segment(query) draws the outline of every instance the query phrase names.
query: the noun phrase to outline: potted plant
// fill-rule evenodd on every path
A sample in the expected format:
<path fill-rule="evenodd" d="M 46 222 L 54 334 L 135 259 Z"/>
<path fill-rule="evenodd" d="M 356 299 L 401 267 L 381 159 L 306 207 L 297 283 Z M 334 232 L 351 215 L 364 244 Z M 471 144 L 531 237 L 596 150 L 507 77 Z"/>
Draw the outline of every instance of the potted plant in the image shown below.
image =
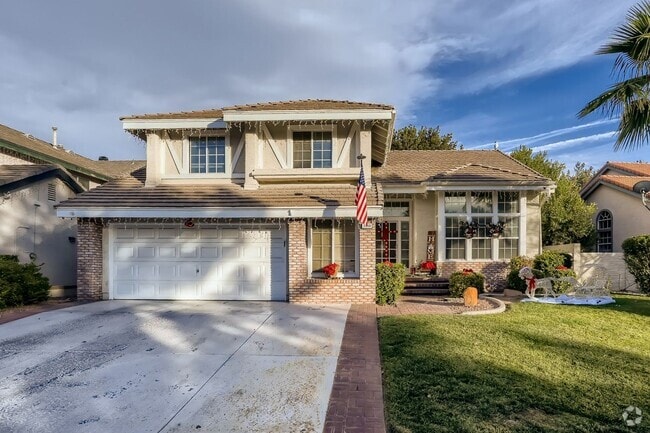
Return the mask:
<path fill-rule="evenodd" d="M 339 277 L 339 272 L 340 266 L 339 264 L 334 262 L 322 268 L 323 272 L 326 274 L 328 278 L 332 278 Z"/>
<path fill-rule="evenodd" d="M 428 260 L 420 263 L 420 267 L 419 265 L 421 271 L 427 272 L 431 275 L 435 275 L 437 267 L 435 262 L 433 261 Z"/>

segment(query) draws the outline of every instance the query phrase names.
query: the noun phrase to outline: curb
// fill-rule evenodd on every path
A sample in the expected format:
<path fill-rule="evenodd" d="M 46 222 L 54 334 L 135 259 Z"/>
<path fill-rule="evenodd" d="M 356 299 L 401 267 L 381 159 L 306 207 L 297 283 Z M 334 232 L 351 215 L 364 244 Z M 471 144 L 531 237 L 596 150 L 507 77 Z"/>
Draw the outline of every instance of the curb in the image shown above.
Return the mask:
<path fill-rule="evenodd" d="M 482 315 L 497 314 L 502 313 L 506 311 L 506 306 L 504 302 L 496 298 L 488 296 L 481 295 L 480 298 L 487 300 L 497 305 L 496 307 L 488 310 L 469 311 L 461 313 L 461 315 L 471 315 L 469 316 Z"/>

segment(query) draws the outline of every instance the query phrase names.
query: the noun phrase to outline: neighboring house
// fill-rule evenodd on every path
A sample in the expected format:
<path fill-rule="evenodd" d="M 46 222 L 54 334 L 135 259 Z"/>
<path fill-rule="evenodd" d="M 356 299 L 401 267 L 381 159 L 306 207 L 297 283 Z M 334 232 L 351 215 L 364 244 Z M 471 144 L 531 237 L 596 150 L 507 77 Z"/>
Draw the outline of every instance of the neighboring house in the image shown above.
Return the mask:
<path fill-rule="evenodd" d="M 23 263 L 32 259 L 37 263 L 43 263 L 42 271 L 49 279 L 54 288 L 52 295 L 62 294 L 60 287 L 76 286 L 76 225 L 73 219 L 63 219 L 56 216 L 55 206 L 60 201 L 72 198 L 78 193 L 143 167 L 145 161 L 94 161 L 66 150 L 60 145 L 48 143 L 0 124 L 0 187 L 2 194 L 0 201 L 0 254 L 16 254 Z"/>
<path fill-rule="evenodd" d="M 76 225 L 74 220 L 70 219 L 63 220 L 56 216 L 55 205 L 74 196 L 83 191 L 82 186 L 63 169 L 52 165 L 33 164 L 29 165 L 14 165 L 0 165 L 0 248 L 0 254 L 16 255 L 23 263 L 32 260 L 38 264 L 44 263 L 41 269 L 56 289 L 54 295 L 61 294 L 63 287 L 76 285 Z"/>
<path fill-rule="evenodd" d="M 553 188 L 552 182 L 498 151 L 402 151 L 389 153 L 396 111 L 388 105 L 324 100 L 304 100 L 228 107 L 217 110 L 141 115 L 122 118 L 124 129 L 146 141 L 147 168 L 113 181 L 59 205 L 58 216 L 78 218 L 79 294 L 82 299 L 246 299 L 300 302 L 372 302 L 375 295 L 375 262 L 387 260 L 414 266 L 426 258 L 436 259 L 443 274 L 467 267 L 487 272 L 495 280 L 503 275 L 510 256 L 540 253 L 540 199 Z M 355 193 L 360 171 L 360 155 L 364 155 L 370 225 L 361 228 L 356 221 Z M 341 265 L 340 278 L 326 279 L 322 268 L 335 261 Z M 504 232 L 488 236 L 489 230 Z M 475 229 L 474 238 L 464 237 Z"/>
<path fill-rule="evenodd" d="M 640 194 L 633 191 L 634 185 L 643 181 L 650 181 L 650 163 L 607 162 L 581 190 L 581 196 L 587 202 L 594 203 L 598 206 L 595 218 L 597 233 L 597 252 L 622 252 L 622 242 L 626 239 L 637 235 L 650 233 L 650 214 L 642 203 Z"/>

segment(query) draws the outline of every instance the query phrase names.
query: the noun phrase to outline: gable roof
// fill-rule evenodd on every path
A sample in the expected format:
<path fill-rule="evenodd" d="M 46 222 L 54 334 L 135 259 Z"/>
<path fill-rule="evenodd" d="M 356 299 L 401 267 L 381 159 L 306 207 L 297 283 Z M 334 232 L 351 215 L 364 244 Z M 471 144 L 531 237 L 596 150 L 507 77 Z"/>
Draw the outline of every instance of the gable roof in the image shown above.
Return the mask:
<path fill-rule="evenodd" d="M 634 193 L 634 185 L 643 181 L 650 181 L 650 163 L 646 163 L 616 162 L 608 161 L 587 183 L 580 191 L 581 198 L 585 199 L 597 189 L 601 185 L 607 185 L 620 188 L 630 193 Z"/>
<path fill-rule="evenodd" d="M 153 120 L 166 119 L 223 119 L 224 115 L 224 111 L 308 111 L 333 110 L 357 110 L 370 109 L 393 110 L 394 108 L 389 105 L 341 100 L 308 99 L 304 100 L 297 100 L 270 102 L 242 105 L 237 105 L 221 108 L 192 111 L 186 111 L 166 113 L 156 113 L 125 116 L 121 117 L 120 120 L 144 120 L 149 119 Z"/>
<path fill-rule="evenodd" d="M 355 210 L 356 185 L 348 184 L 319 184 L 263 185 L 257 190 L 245 190 L 240 185 L 230 184 L 170 185 L 164 184 L 145 188 L 146 169 L 142 168 L 129 175 L 109 182 L 59 204 L 59 210 L 74 212 L 76 217 L 81 212 L 103 211 L 103 216 L 108 212 L 122 212 L 120 216 L 125 216 L 130 211 L 146 212 L 151 209 L 155 209 L 159 216 L 166 216 L 165 212 L 173 212 L 175 216 L 192 216 L 192 213 L 202 209 L 206 212 L 215 209 L 238 212 L 250 209 L 312 209 L 316 211 L 333 210 L 348 206 L 353 217 Z M 378 187 L 374 186 L 368 189 L 368 206 L 379 206 L 383 205 L 383 195 Z M 299 215 L 289 215 L 286 210 L 281 216 L 286 217 Z M 218 217 L 218 213 L 213 211 L 211 215 Z"/>
<path fill-rule="evenodd" d="M 54 177 L 58 177 L 67 184 L 74 192 L 79 193 L 84 190 L 82 186 L 70 176 L 68 172 L 61 168 L 53 165 L 39 164 L 12 164 L 8 165 L 0 165 L 0 192 L 7 192 L 27 186 L 35 182 Z"/>
<path fill-rule="evenodd" d="M 27 157 L 27 159 L 41 163 L 53 164 L 58 165 L 72 172 L 79 173 L 103 181 L 125 174 L 128 165 L 123 161 L 95 161 L 69 151 L 55 147 L 49 143 L 22 132 L 0 124 L 0 150 L 4 150 L 17 155 Z M 136 166 L 143 166 L 146 161 L 128 161 Z"/>
<path fill-rule="evenodd" d="M 384 166 L 373 169 L 373 180 L 386 184 L 414 184 L 457 183 L 461 184 L 490 182 L 495 183 L 507 183 L 528 184 L 542 186 L 551 186 L 553 182 L 507 155 L 497 150 L 402 150 L 400 151 L 391 151 L 388 155 Z"/>

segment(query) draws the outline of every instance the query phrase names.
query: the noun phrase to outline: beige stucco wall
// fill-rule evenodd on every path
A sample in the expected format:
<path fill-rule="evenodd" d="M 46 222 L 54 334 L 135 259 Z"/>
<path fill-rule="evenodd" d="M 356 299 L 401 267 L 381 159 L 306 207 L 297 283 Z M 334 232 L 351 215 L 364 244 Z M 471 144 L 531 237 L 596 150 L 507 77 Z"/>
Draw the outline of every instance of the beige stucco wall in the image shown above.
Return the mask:
<path fill-rule="evenodd" d="M 54 205 L 63 200 L 74 197 L 75 193 L 64 183 L 58 179 L 49 179 L 18 190 L 13 191 L 5 197 L 0 198 L 0 254 L 18 255 L 21 262 L 29 262 L 29 253 L 33 252 L 37 254 L 36 264 L 44 263 L 41 271 L 49 278 L 52 285 L 68 286 L 76 284 L 76 245 L 69 241 L 68 237 L 76 237 L 76 222 L 72 219 L 63 219 L 56 216 Z M 54 183 L 56 187 L 56 201 L 49 201 L 47 197 L 48 183 Z"/>
<path fill-rule="evenodd" d="M 543 194 L 531 191 L 527 193 L 526 220 L 526 250 L 525 255 L 532 257 L 542 252 L 541 223 L 541 205 L 544 198 Z"/>
<path fill-rule="evenodd" d="M 643 205 L 639 195 L 628 193 L 618 189 L 604 185 L 600 185 L 594 192 L 590 194 L 587 201 L 597 205 L 597 211 L 594 217 L 594 221 L 599 211 L 607 209 L 612 213 L 613 221 L 613 252 L 622 252 L 621 244 L 626 239 L 633 236 L 644 234 L 650 234 L 650 212 Z"/>
<path fill-rule="evenodd" d="M 427 235 L 427 231 L 436 231 L 438 222 L 437 209 L 437 195 L 434 191 L 426 194 L 415 194 L 412 203 L 412 216 L 411 220 L 412 224 L 411 237 L 410 266 L 415 266 L 426 259 Z"/>

